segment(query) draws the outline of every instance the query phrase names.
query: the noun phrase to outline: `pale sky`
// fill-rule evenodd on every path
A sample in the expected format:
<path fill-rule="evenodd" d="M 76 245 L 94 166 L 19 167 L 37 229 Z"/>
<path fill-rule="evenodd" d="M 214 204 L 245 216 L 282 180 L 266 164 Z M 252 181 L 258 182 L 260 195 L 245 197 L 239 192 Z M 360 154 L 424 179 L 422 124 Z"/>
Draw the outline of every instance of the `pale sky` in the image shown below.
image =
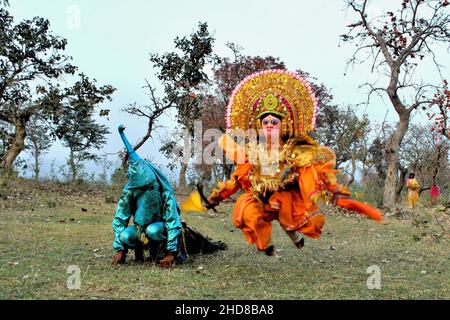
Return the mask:
<path fill-rule="evenodd" d="M 66 53 L 74 58 L 74 64 L 91 78 L 96 78 L 99 84 L 110 84 L 117 88 L 112 102 L 103 106 L 112 110 L 109 121 L 102 120 L 112 131 L 102 152 L 113 153 L 123 148 L 115 128 L 121 123 L 128 127 L 127 133 L 132 143 L 141 137 L 146 129 L 146 122 L 119 111 L 124 106 L 130 103 L 146 104 L 147 100 L 143 86 L 147 78 L 153 85 L 159 86 L 149 59 L 149 53 L 162 53 L 173 50 L 173 38 L 187 36 L 195 30 L 199 22 L 207 22 L 216 39 L 213 52 L 225 57 L 231 54 L 225 45 L 228 41 L 236 43 L 244 48 L 243 54 L 280 57 L 291 71 L 300 68 L 310 73 L 332 90 L 337 104 L 354 104 L 366 101 L 367 90 L 358 88 L 360 84 L 375 79 L 367 64 L 350 71 L 344 76 L 346 62 L 356 47 L 349 45 L 339 45 L 339 35 L 346 32 L 346 25 L 353 20 L 351 11 L 346 12 L 343 0 L 282 0 L 278 1 L 260 0 L 192 0 L 188 1 L 176 0 L 134 0 L 130 1 L 108 0 L 10 0 L 10 12 L 14 15 L 16 23 L 22 19 L 40 16 L 49 19 L 52 32 L 69 40 Z M 389 107 L 387 100 L 374 99 L 367 109 L 369 117 L 373 122 L 382 122 Z M 163 167 L 167 160 L 157 152 L 160 144 L 157 138 L 140 148 L 141 156 L 154 159 Z M 60 164 L 68 154 L 67 150 L 57 144 L 43 157 L 44 175 L 47 171 L 53 158 Z M 401 1 L 381 0 L 372 2 L 371 13 L 382 14 Z M 422 77 L 439 83 L 440 79 L 430 63 L 423 67 Z M 441 50 L 446 59 L 443 63 L 448 68 L 443 71 L 448 75 L 449 60 L 447 50 Z M 169 127 L 174 127 L 175 118 L 166 117 L 163 122 Z M 397 115 L 391 110 L 388 115 L 389 120 L 396 121 Z M 425 118 L 420 115 L 414 117 L 414 121 L 425 123 Z"/>

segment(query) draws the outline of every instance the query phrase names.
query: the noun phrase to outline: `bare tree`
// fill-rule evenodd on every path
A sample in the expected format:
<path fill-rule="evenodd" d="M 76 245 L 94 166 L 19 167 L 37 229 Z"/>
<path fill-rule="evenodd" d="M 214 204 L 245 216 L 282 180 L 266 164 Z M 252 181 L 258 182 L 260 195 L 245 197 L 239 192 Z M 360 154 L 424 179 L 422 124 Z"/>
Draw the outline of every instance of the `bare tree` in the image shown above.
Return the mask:
<path fill-rule="evenodd" d="M 38 117 L 35 116 L 30 119 L 28 127 L 28 134 L 25 141 L 26 143 L 26 149 L 29 149 L 34 161 L 33 172 L 34 170 L 34 179 L 39 182 L 40 166 L 40 157 L 46 153 L 51 146 L 53 141 L 53 137 L 49 134 L 49 130 L 47 126 L 40 121 Z"/>
<path fill-rule="evenodd" d="M 399 150 L 402 140 L 408 129 L 411 113 L 421 106 L 425 106 L 431 103 L 433 90 L 438 86 L 425 82 L 413 72 L 424 58 L 429 57 L 434 61 L 439 73 L 441 67 L 438 62 L 435 53 L 438 44 L 447 44 L 450 34 L 448 27 L 450 21 L 450 17 L 447 10 L 448 0 L 402 0 L 400 9 L 395 12 L 387 12 L 387 16 L 379 17 L 368 17 L 368 0 L 346 0 L 347 5 L 357 16 L 357 21 L 349 25 L 349 32 L 341 36 L 342 40 L 354 43 L 358 47 L 349 62 L 350 64 L 371 62 L 371 72 L 377 72 L 382 76 L 387 76 L 388 82 L 387 87 L 379 87 L 372 84 L 367 84 L 370 88 L 369 96 L 374 93 L 387 95 L 394 109 L 400 118 L 393 134 L 386 144 L 387 168 L 383 197 L 383 204 L 386 208 L 395 206 L 395 189 L 398 177 Z"/>
<path fill-rule="evenodd" d="M 412 172 L 416 173 L 421 185 L 420 193 L 431 188 L 431 184 L 436 183 L 444 189 L 450 179 L 449 153 L 450 147 L 450 142 L 442 136 L 440 132 L 430 130 L 430 126 L 424 126 L 414 125 L 405 137 L 401 150 L 401 163 Z"/>
<path fill-rule="evenodd" d="M 354 112 L 355 106 L 349 105 L 342 107 L 329 105 L 322 110 L 323 114 L 321 121 L 325 124 L 318 126 L 316 135 L 320 142 L 336 151 L 336 168 L 340 168 L 346 161 L 351 161 L 353 176 L 356 170 L 356 160 L 360 160 L 364 141 L 363 137 L 370 133 L 370 122 L 366 115 L 360 118 Z"/>
<path fill-rule="evenodd" d="M 167 110 L 173 108 L 176 110 L 176 116 L 178 125 L 184 129 L 185 127 L 192 139 L 194 120 L 199 119 L 200 113 L 199 97 L 201 85 L 208 82 L 207 74 L 203 70 L 205 66 L 212 58 L 212 47 L 214 42 L 214 38 L 208 29 L 207 23 L 199 23 L 198 30 L 194 32 L 188 37 L 181 38 L 177 37 L 174 41 L 177 51 L 172 52 L 168 52 L 162 55 L 155 54 L 151 54 L 150 60 L 158 71 L 157 75 L 159 79 L 164 87 L 164 96 L 160 98 L 156 96 L 155 89 L 147 81 L 147 87 L 150 92 L 151 104 L 143 108 L 132 104 L 123 110 L 131 114 L 147 118 L 148 122 L 148 127 L 146 135 L 134 146 L 135 150 L 139 148 L 151 135 L 157 120 Z M 179 184 L 182 189 L 186 186 L 186 177 L 187 163 L 182 162 L 179 179 Z M 167 141 L 168 144 L 173 143 L 173 141 Z"/>
<path fill-rule="evenodd" d="M 428 118 L 434 122 L 431 130 L 437 132 L 441 134 L 445 137 L 450 140 L 450 91 L 448 87 L 448 81 L 444 79 L 443 84 L 443 90 L 440 89 L 435 93 L 434 98 L 428 107 L 428 111 L 427 114 Z"/>
<path fill-rule="evenodd" d="M 155 93 L 156 89 L 146 80 L 146 86 L 143 87 L 148 89 L 148 95 L 150 99 L 150 104 L 141 106 L 139 106 L 135 103 L 129 105 L 123 108 L 122 110 L 132 115 L 140 117 L 146 118 L 147 122 L 147 130 L 145 134 L 133 147 L 136 150 L 140 148 L 152 135 L 153 130 L 158 129 L 157 121 L 167 110 L 176 106 L 176 102 L 171 99 L 162 99 L 158 97 Z"/>

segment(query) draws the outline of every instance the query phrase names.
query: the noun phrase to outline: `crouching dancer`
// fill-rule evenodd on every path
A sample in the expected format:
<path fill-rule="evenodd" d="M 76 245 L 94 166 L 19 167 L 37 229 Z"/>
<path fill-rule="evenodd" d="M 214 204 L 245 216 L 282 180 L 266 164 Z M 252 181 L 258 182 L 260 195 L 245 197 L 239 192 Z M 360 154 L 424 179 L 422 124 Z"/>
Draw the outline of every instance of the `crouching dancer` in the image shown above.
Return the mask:
<path fill-rule="evenodd" d="M 179 210 L 172 187 L 166 177 L 154 166 L 150 162 L 143 159 L 137 154 L 128 141 L 124 133 L 125 126 L 120 125 L 118 129 L 128 154 L 128 182 L 123 189 L 112 224 L 115 235 L 114 246 L 116 254 L 113 258 L 113 264 L 123 263 L 129 249 L 135 249 L 135 257 L 137 261 L 144 261 L 143 247 L 151 247 L 151 253 L 155 253 L 154 260 L 162 251 L 165 255 L 160 262 L 161 267 L 171 267 L 175 262 L 175 257 L 181 262 L 186 259 L 186 254 L 182 244 L 181 233 L 182 225 Z M 134 225 L 128 227 L 129 221 L 133 216 Z"/>
<path fill-rule="evenodd" d="M 113 245 L 116 252 L 111 263 L 116 264 L 124 263 L 129 249 L 135 250 L 135 260 L 144 262 L 144 249 L 150 249 L 150 258 L 164 268 L 170 268 L 176 263 L 183 263 L 187 258 L 188 253 L 209 253 L 227 248 L 223 242 L 214 242 L 203 236 L 193 228 L 187 227 L 186 223 L 181 221 L 180 210 L 175 198 L 173 188 L 168 180 L 161 171 L 154 166 L 148 161 L 143 159 L 137 154 L 128 141 L 124 133 L 125 126 L 120 125 L 118 129 L 128 155 L 128 182 L 124 187 L 122 194 L 119 200 L 112 224 L 115 236 Z M 129 226 L 130 218 L 133 218 L 133 225 Z M 185 235 L 188 242 L 184 241 Z"/>

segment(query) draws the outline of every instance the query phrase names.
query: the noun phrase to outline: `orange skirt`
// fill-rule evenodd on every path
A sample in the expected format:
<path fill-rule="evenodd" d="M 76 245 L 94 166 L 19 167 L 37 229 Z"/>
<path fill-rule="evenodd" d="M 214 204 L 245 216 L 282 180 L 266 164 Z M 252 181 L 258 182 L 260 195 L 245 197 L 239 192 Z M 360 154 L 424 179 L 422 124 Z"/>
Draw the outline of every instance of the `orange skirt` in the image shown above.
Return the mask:
<path fill-rule="evenodd" d="M 313 204 L 307 209 L 301 195 L 297 189 L 289 191 L 275 192 L 269 199 L 269 203 L 271 206 L 280 207 L 278 214 L 278 220 L 282 228 L 289 231 L 297 231 L 309 237 L 314 238 L 320 237 L 325 220 L 324 215 L 320 212 L 319 207 Z"/>
<path fill-rule="evenodd" d="M 325 221 L 323 214 L 319 211 L 317 206 L 313 206 L 307 210 L 305 206 L 298 190 L 275 192 L 269 199 L 269 205 L 264 205 L 249 192 L 243 194 L 238 198 L 234 208 L 233 219 L 234 225 L 242 230 L 244 236 L 248 243 L 252 244 L 256 244 L 258 250 L 263 251 L 271 245 L 271 237 L 272 227 L 271 222 L 277 218 L 282 228 L 289 231 L 297 231 L 311 238 L 317 238 L 321 235 L 321 231 Z M 272 208 L 279 208 L 278 210 Z"/>

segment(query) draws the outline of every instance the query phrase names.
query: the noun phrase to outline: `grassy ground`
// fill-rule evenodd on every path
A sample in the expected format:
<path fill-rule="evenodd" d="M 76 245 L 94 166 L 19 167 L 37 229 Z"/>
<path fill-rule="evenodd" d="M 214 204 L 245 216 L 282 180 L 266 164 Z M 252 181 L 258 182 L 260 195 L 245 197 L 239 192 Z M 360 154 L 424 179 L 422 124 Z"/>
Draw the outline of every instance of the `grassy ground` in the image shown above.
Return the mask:
<path fill-rule="evenodd" d="M 227 242 L 229 249 L 210 256 L 200 256 L 189 263 L 168 271 L 152 265 L 133 263 L 131 253 L 126 265 L 114 267 L 109 263 L 113 254 L 111 221 L 116 205 L 105 200 L 105 194 L 93 191 L 60 193 L 42 186 L 39 191 L 21 191 L 1 201 L 0 234 L 0 299 L 296 299 L 450 299 L 450 256 L 448 215 L 421 208 L 412 213 L 413 219 L 387 220 L 387 224 L 381 224 L 357 217 L 334 215 L 327 217 L 323 235 L 319 240 L 307 239 L 305 248 L 297 250 L 275 222 L 273 237 L 278 252 L 277 257 L 265 257 L 245 242 L 239 230 L 233 227 L 231 217 L 232 204 L 222 205 L 218 214 L 184 214 L 188 223 L 210 237 Z M 372 265 L 380 266 L 381 273 L 381 289 L 369 290 L 366 284 L 368 277 L 367 268 Z M 67 289 L 67 267 L 77 265 L 81 271 L 81 289 Z"/>

